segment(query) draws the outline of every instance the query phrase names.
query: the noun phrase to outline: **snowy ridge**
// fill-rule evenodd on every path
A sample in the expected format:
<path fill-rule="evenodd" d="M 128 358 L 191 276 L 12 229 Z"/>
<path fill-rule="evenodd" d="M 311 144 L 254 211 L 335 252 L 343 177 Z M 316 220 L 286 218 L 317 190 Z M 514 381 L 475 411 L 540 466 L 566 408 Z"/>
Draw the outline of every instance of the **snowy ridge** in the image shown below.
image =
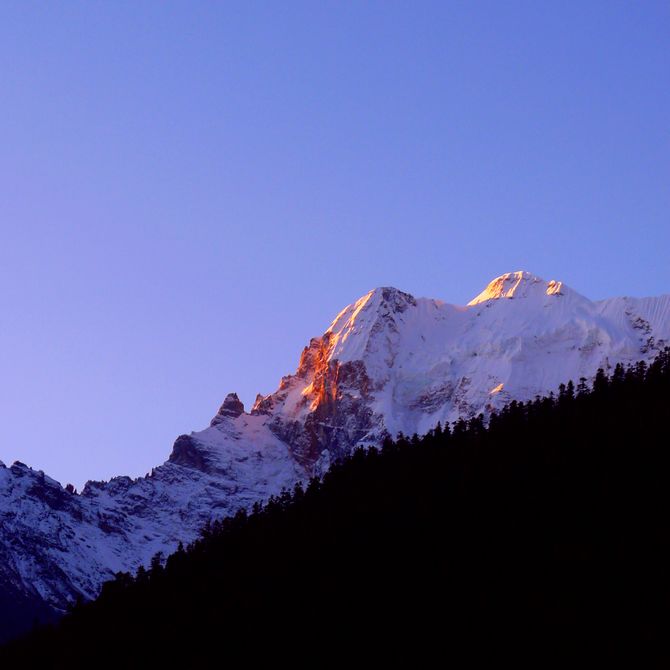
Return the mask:
<path fill-rule="evenodd" d="M 525 400 L 557 390 L 559 383 L 593 377 L 599 366 L 610 370 L 615 364 L 651 360 L 670 340 L 670 294 L 655 298 L 615 298 L 594 303 L 558 281 L 547 282 L 524 271 L 498 276 L 465 307 L 413 296 L 388 286 L 373 290 L 341 311 L 323 335 L 312 339 L 302 353 L 296 372 L 283 378 L 274 394 L 259 396 L 248 413 L 235 394 L 229 394 L 207 429 L 178 437 L 168 460 L 145 478 L 117 477 L 108 482 L 89 482 L 79 495 L 20 463 L 0 469 L 0 588 L 16 590 L 59 611 L 79 596 L 94 597 L 104 581 L 120 570 L 134 570 L 158 551 L 171 553 L 180 541 L 190 542 L 209 519 L 231 514 L 327 468 L 329 464 L 358 445 L 378 444 L 386 435 L 424 433 L 440 422 L 491 412 L 513 399 Z"/>
<path fill-rule="evenodd" d="M 474 306 L 487 301 L 503 298 L 526 298 L 530 296 L 553 295 L 560 295 L 563 283 L 553 280 L 547 283 L 527 272 L 518 271 L 511 273 L 507 273 L 493 280 L 481 293 L 468 303 L 468 306 Z"/>

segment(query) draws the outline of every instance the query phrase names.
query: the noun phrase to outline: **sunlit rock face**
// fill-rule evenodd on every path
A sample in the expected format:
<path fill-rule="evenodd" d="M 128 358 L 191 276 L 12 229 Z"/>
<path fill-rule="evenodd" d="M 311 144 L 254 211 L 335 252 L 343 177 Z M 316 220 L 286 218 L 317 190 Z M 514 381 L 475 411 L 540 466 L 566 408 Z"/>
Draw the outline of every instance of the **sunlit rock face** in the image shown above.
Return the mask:
<path fill-rule="evenodd" d="M 557 390 L 559 383 L 593 377 L 599 367 L 611 370 L 615 364 L 651 360 L 670 340 L 670 298 L 615 298 L 594 303 L 558 281 L 545 281 L 526 272 L 513 272 L 494 279 L 465 307 L 417 297 L 387 286 L 371 291 L 341 311 L 323 335 L 312 339 L 302 352 L 295 373 L 282 378 L 275 393 L 258 395 L 249 413 L 235 393 L 228 395 L 207 429 L 178 437 L 167 461 L 142 478 L 117 477 L 108 482 L 89 482 L 80 495 L 20 463 L 0 470 L 0 592 L 20 593 L 60 610 L 79 595 L 93 598 L 104 581 L 120 570 L 134 570 L 158 551 L 171 553 L 180 541 L 190 542 L 209 519 L 228 515 L 323 471 L 358 445 L 380 444 L 386 435 L 424 433 L 437 424 L 492 411 L 515 399 L 525 400 Z"/>

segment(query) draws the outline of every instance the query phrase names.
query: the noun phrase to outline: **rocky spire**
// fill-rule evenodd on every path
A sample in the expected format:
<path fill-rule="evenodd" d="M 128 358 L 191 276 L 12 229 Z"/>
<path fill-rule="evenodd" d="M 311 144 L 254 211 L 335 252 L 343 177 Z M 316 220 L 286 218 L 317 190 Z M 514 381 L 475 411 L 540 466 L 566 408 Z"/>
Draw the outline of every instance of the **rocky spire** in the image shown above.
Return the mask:
<path fill-rule="evenodd" d="M 223 403 L 219 409 L 216 415 L 212 420 L 210 425 L 214 426 L 220 423 L 226 418 L 235 418 L 244 413 L 244 404 L 239 399 L 238 395 L 235 393 L 229 393 L 226 397 Z"/>

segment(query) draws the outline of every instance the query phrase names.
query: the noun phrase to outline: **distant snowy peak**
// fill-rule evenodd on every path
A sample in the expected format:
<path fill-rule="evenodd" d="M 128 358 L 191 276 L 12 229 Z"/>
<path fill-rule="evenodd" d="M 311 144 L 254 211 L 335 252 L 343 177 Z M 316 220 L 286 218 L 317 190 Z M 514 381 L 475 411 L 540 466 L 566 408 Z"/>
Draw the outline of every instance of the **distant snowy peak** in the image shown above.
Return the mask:
<path fill-rule="evenodd" d="M 528 272 L 518 271 L 504 274 L 492 280 L 482 292 L 469 302 L 467 306 L 474 306 L 486 302 L 503 298 L 520 298 L 540 296 L 556 296 L 563 295 L 566 290 L 562 282 L 554 280 L 548 282 Z"/>

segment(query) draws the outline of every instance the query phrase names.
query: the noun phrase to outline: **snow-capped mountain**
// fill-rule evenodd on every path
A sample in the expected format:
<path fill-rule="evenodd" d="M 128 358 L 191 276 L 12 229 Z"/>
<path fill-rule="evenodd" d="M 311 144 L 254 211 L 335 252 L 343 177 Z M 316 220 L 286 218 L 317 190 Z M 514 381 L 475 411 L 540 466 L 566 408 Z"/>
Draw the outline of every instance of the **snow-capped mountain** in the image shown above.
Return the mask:
<path fill-rule="evenodd" d="M 80 495 L 19 462 L 0 470 L 0 592 L 29 603 L 41 602 L 58 611 L 78 597 L 94 598 L 103 582 L 119 570 L 134 570 L 158 551 L 170 553 L 180 541 L 190 542 L 209 518 L 225 516 L 328 468 L 329 464 L 358 445 L 379 444 L 385 435 L 424 433 L 437 424 L 498 409 L 512 399 L 528 399 L 556 390 L 561 382 L 593 377 L 598 368 L 651 359 L 670 341 L 670 294 L 655 298 L 615 298 L 594 303 L 558 281 L 545 281 L 522 271 L 499 276 L 465 307 L 413 296 L 393 288 L 376 288 L 340 312 L 323 336 L 312 339 L 301 355 L 296 373 L 283 378 L 274 394 L 259 396 L 248 413 L 235 394 L 229 394 L 207 429 L 178 437 L 168 460 L 143 478 L 117 477 L 108 482 L 88 482 Z"/>

